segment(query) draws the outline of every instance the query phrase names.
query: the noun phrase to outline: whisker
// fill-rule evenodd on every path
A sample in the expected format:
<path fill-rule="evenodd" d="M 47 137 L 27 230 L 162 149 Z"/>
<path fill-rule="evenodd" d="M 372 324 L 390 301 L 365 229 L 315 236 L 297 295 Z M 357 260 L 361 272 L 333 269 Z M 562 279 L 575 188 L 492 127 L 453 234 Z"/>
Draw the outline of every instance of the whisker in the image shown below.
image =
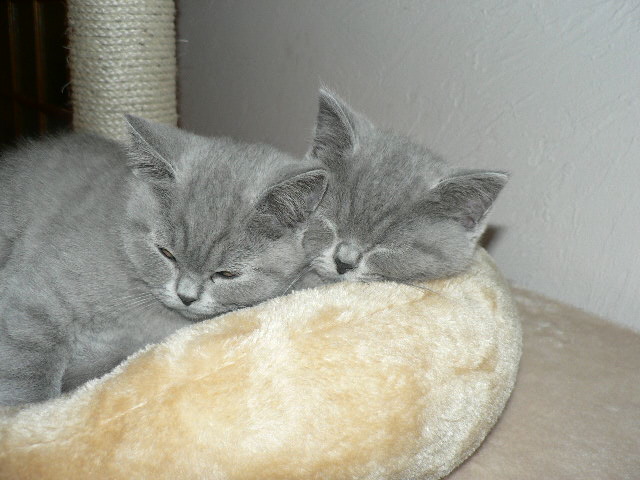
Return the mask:
<path fill-rule="evenodd" d="M 128 312 L 135 311 L 142 307 L 144 307 L 152 304 L 153 302 L 149 299 L 147 300 L 142 300 L 136 303 L 126 305 L 118 310 L 119 313 L 123 313 Z"/>
<path fill-rule="evenodd" d="M 120 296 L 121 299 L 136 298 L 138 297 L 152 295 L 152 293 L 147 291 L 148 292 L 134 293 L 128 295 L 124 295 Z"/>
<path fill-rule="evenodd" d="M 152 293 L 150 292 L 141 292 L 143 293 L 139 293 L 126 295 L 121 296 L 120 298 L 127 299 L 125 298 L 137 297 L 141 296 L 152 295 Z"/>
<path fill-rule="evenodd" d="M 109 306 L 114 309 L 117 308 L 123 308 L 121 307 L 129 308 L 145 300 L 150 300 L 154 298 L 153 294 L 149 292 L 145 292 L 137 295 L 132 295 L 126 296 L 125 300 L 119 302 L 119 303 Z"/>
<path fill-rule="evenodd" d="M 111 305 L 113 309 L 114 308 L 121 307 L 121 306 L 126 305 L 137 303 L 138 301 L 147 299 L 151 298 L 151 296 L 145 295 L 143 296 L 136 296 L 128 298 L 115 304 Z"/>
<path fill-rule="evenodd" d="M 246 308 L 254 306 L 256 304 L 226 304 L 224 305 L 219 305 L 227 310 L 224 311 L 216 314 L 214 315 L 217 316 L 233 311 L 244 308 Z"/>
<path fill-rule="evenodd" d="M 153 298 L 142 298 L 127 305 L 130 307 L 136 306 L 142 304 L 147 304 L 152 303 Z"/>
<path fill-rule="evenodd" d="M 311 270 L 313 261 L 312 261 L 303 268 L 300 272 L 294 279 L 284 290 L 280 295 L 284 295 L 288 293 L 292 286 L 306 273 Z"/>
<path fill-rule="evenodd" d="M 153 294 L 148 292 L 145 292 L 147 293 L 124 296 L 119 297 L 120 303 L 125 303 L 132 300 L 137 300 L 143 298 L 147 298 L 153 296 Z"/>
<path fill-rule="evenodd" d="M 373 281 L 383 282 L 393 282 L 398 283 L 427 292 L 429 292 L 440 297 L 448 300 L 455 303 L 460 304 L 459 301 L 449 296 L 425 286 L 421 285 L 405 280 L 399 278 L 386 276 L 376 275 L 371 275 L 367 278 L 362 279 L 366 283 Z"/>
<path fill-rule="evenodd" d="M 132 312 L 138 310 L 142 308 L 146 308 L 150 306 L 154 306 L 156 303 L 154 299 L 144 299 L 139 302 L 135 304 L 129 305 L 123 310 L 123 314 L 125 312 Z"/>

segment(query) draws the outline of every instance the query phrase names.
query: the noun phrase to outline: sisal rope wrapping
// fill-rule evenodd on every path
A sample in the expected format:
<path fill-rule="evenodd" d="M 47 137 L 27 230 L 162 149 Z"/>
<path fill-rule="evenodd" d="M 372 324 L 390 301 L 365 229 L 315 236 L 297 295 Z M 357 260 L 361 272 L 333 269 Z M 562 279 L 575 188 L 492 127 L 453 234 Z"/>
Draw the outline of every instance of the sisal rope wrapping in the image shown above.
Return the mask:
<path fill-rule="evenodd" d="M 71 75 L 74 129 L 93 131 L 112 138 L 125 139 L 126 131 L 123 114 L 128 113 L 141 116 L 150 120 L 177 125 L 176 98 L 175 13 L 174 0 L 69 0 L 68 5 L 70 51 L 69 58 Z"/>

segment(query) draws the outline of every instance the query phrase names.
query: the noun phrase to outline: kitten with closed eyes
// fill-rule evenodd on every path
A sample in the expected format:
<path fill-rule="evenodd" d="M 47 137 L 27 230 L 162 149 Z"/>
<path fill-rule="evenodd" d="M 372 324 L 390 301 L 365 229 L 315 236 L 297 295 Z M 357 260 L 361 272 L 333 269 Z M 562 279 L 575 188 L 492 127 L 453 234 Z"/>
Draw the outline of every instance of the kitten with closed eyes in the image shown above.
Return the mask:
<path fill-rule="evenodd" d="M 326 191 L 327 173 L 317 162 L 296 160 L 266 145 L 251 145 L 223 138 L 209 139 L 134 117 L 127 117 L 131 140 L 128 146 L 90 134 L 74 134 L 29 143 L 0 157 L 0 405 L 46 400 L 106 372 L 139 348 L 160 340 L 182 326 L 282 294 L 293 284 L 309 261 L 302 246 L 302 229 Z"/>
<path fill-rule="evenodd" d="M 403 136 L 376 128 L 368 119 L 353 110 L 335 94 L 321 88 L 315 134 L 307 159 L 324 163 L 332 175 L 327 192 L 305 234 L 304 245 L 309 253 L 322 252 L 315 257 L 308 273 L 295 285 L 298 289 L 342 280 L 357 281 L 390 280 L 409 283 L 454 275 L 468 267 L 492 205 L 508 178 L 504 172 L 485 170 L 465 170 L 452 167 L 436 154 Z"/>

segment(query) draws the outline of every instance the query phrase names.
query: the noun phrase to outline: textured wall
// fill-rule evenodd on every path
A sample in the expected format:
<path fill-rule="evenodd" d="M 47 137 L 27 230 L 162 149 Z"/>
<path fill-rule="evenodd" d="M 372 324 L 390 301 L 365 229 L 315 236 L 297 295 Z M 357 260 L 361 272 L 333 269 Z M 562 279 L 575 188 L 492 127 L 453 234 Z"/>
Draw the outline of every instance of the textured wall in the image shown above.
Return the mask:
<path fill-rule="evenodd" d="M 511 171 L 514 175 L 494 210 L 493 223 L 498 229 L 489 248 L 507 276 L 518 284 L 640 329 L 640 49 L 640 5 L 634 0 L 511 1 L 370 0 L 353 2 L 298 0 L 186 2 L 179 1 L 180 104 L 183 126 L 202 133 L 231 135 L 250 140 L 266 141 L 301 155 L 309 139 L 316 108 L 316 88 L 323 80 L 378 124 L 407 133 L 457 163 L 475 167 L 494 167 Z"/>

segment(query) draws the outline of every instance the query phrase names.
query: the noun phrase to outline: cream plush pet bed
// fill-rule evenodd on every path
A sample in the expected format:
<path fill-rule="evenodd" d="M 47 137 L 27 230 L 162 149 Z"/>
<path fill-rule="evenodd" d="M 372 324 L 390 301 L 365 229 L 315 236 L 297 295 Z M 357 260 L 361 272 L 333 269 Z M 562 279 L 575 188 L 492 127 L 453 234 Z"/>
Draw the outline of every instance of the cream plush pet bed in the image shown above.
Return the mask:
<path fill-rule="evenodd" d="M 62 398 L 20 409 L 4 409 L 0 417 L 0 479 L 197 479 L 440 479 L 473 453 L 500 416 L 515 382 L 521 348 L 520 325 L 510 291 L 485 251 L 479 249 L 470 272 L 454 278 L 427 283 L 424 289 L 389 283 L 363 285 L 343 283 L 316 290 L 302 291 L 183 329 L 161 344 L 134 355 L 115 371 Z"/>

